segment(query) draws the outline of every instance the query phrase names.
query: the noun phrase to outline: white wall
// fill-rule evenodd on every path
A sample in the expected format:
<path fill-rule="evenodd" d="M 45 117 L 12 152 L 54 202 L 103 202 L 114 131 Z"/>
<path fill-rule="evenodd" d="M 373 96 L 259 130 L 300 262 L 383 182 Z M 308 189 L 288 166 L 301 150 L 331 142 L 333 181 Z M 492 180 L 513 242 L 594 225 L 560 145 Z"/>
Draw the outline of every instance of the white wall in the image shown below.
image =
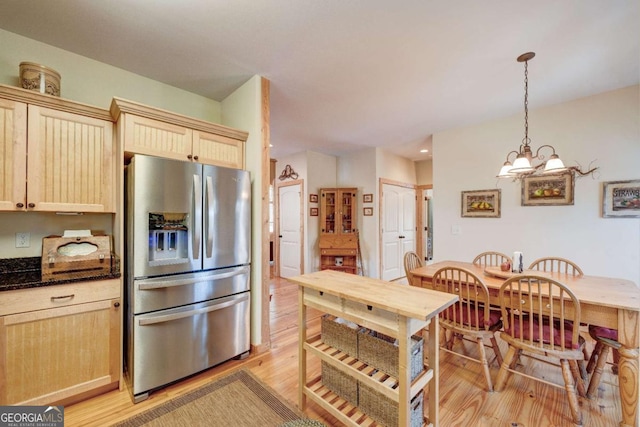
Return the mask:
<path fill-rule="evenodd" d="M 431 185 L 433 182 L 433 159 L 415 162 L 416 174 L 416 185 Z"/>
<path fill-rule="evenodd" d="M 337 187 L 337 157 L 311 151 L 307 151 L 307 176 L 305 180 L 307 196 L 305 202 L 306 207 L 305 216 L 306 217 L 305 226 L 306 233 L 305 272 L 308 273 L 320 270 L 320 256 L 318 244 L 320 224 L 320 216 L 310 216 L 309 209 L 313 207 L 320 208 L 321 199 L 318 204 L 310 204 L 308 194 L 317 194 L 319 197 L 321 188 L 333 188 Z"/>
<path fill-rule="evenodd" d="M 249 133 L 245 152 L 254 155 L 247 155 L 245 168 L 251 173 L 252 191 L 252 252 L 251 277 L 251 338 L 252 344 L 261 345 L 262 315 L 262 277 L 263 273 L 261 256 L 262 252 L 262 197 L 268 197 L 262 194 L 263 175 L 262 170 L 262 112 L 261 103 L 262 93 L 260 76 L 255 76 L 222 101 L 222 124 L 238 129 L 244 130 Z"/>
<path fill-rule="evenodd" d="M 376 148 L 366 148 L 338 158 L 338 170 L 337 187 L 354 187 L 358 188 L 357 199 L 357 220 L 364 275 L 370 277 L 378 277 L 378 261 L 379 257 L 378 246 L 378 194 L 376 170 L 372 165 L 376 165 Z M 374 216 L 363 216 L 363 206 L 374 207 Z M 373 203 L 363 204 L 363 194 L 374 194 Z"/>
<path fill-rule="evenodd" d="M 438 200 L 434 207 L 434 261 L 450 259 L 471 261 L 477 253 L 486 250 L 497 250 L 509 254 L 516 250 L 523 251 L 526 264 L 541 256 L 561 256 L 572 260 L 582 267 L 584 274 L 626 278 L 640 285 L 640 219 L 601 218 L 601 192 L 603 181 L 640 179 L 640 85 L 626 88 L 557 105 L 529 111 L 529 132 L 534 150 L 544 144 L 552 144 L 567 166 L 579 164 L 586 168 L 592 162 L 600 168 L 595 175 L 576 179 L 574 206 L 521 206 L 520 183 L 495 178 L 508 152 L 517 149 L 523 137 L 523 117 L 519 115 L 478 125 L 435 134 L 433 140 L 434 164 L 434 198 Z M 461 218 L 461 191 L 500 188 L 502 192 L 502 218 Z M 450 233 L 453 225 L 459 226 L 462 232 L 456 236 Z"/>

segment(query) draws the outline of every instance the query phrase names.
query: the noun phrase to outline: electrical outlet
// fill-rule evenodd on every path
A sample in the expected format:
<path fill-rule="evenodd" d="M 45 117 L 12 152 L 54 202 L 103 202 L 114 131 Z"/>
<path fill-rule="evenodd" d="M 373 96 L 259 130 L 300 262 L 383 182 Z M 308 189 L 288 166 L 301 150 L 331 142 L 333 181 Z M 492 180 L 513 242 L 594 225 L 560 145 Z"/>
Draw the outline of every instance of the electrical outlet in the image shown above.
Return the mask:
<path fill-rule="evenodd" d="M 20 232 L 15 234 L 15 247 L 18 248 L 25 248 L 30 247 L 30 233 L 26 232 Z"/>

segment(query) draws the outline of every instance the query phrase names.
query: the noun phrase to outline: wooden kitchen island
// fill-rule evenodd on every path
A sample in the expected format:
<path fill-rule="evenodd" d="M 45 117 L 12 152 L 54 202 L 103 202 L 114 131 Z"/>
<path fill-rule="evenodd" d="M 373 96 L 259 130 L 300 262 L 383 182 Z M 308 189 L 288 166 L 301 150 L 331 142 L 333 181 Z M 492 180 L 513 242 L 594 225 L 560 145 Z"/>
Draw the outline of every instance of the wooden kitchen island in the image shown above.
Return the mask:
<path fill-rule="evenodd" d="M 356 407 L 337 396 L 323 385 L 320 377 L 307 379 L 307 355 L 316 357 L 350 377 L 398 403 L 398 426 L 410 426 L 411 401 L 427 387 L 428 412 L 423 425 L 438 426 L 438 352 L 439 335 L 438 314 L 457 301 L 458 296 L 330 270 L 325 270 L 288 279 L 299 285 L 299 403 L 301 410 L 305 410 L 307 397 L 314 401 L 346 425 L 355 426 L 376 425 L 374 421 Z M 398 345 L 398 378 L 380 374 L 375 367 L 367 365 L 352 355 L 348 355 L 323 343 L 321 336 L 307 337 L 306 314 L 307 307 L 311 307 L 397 339 Z M 412 381 L 410 372 L 412 336 L 422 331 L 428 363 L 425 370 Z"/>

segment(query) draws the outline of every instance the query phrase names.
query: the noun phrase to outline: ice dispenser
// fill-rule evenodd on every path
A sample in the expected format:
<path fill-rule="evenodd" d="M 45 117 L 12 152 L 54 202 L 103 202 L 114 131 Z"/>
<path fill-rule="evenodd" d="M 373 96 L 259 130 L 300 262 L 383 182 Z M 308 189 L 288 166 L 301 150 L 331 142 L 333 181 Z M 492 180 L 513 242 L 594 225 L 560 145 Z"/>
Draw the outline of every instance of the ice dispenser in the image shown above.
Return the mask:
<path fill-rule="evenodd" d="M 188 240 L 187 213 L 165 213 L 149 213 L 149 261 L 150 265 L 158 265 L 188 262 Z"/>

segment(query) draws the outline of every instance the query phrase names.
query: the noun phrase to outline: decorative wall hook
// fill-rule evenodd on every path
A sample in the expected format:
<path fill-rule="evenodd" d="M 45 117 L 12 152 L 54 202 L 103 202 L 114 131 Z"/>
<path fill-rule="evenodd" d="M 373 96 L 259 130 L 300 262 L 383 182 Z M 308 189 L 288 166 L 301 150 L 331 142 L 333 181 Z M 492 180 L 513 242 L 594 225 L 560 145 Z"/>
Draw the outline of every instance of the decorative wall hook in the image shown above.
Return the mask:
<path fill-rule="evenodd" d="M 284 180 L 288 178 L 292 179 L 294 180 L 298 178 L 298 173 L 295 172 L 290 165 L 286 165 L 279 177 L 279 180 Z"/>

